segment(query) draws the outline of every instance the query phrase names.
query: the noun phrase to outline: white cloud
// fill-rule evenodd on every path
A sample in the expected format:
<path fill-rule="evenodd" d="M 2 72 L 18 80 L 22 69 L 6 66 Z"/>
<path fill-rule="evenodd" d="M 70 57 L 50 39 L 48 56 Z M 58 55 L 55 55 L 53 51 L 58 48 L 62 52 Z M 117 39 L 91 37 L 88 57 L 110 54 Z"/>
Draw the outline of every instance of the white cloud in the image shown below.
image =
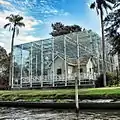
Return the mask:
<path fill-rule="evenodd" d="M 30 42 L 39 39 L 35 37 L 31 35 L 32 36 L 28 36 L 27 33 L 32 30 L 33 32 L 34 28 L 33 28 L 35 25 L 42 24 L 44 23 L 40 20 L 37 20 L 31 16 L 29 16 L 23 15 L 25 14 L 19 11 L 14 12 L 12 11 L 0 11 L 0 39 L 1 37 L 0 41 L 4 44 L 5 49 L 9 52 L 10 51 L 11 37 L 11 32 L 10 32 L 7 30 L 3 29 L 3 27 L 7 22 L 8 24 L 8 20 L 5 19 L 7 15 L 8 16 L 11 14 L 18 14 L 22 16 L 23 16 L 24 20 L 23 21 L 25 24 L 25 28 L 23 27 L 24 28 L 20 28 L 20 32 L 18 36 L 18 37 L 15 38 L 15 44 L 21 44 L 26 42 Z"/>
<path fill-rule="evenodd" d="M 3 27 L 4 24 L 8 23 L 8 20 L 4 19 L 11 14 L 16 14 L 14 15 L 18 14 L 22 16 L 23 16 L 24 20 L 22 21 L 25 23 L 25 27 L 24 30 L 25 28 L 28 32 L 28 30 L 33 30 L 33 28 L 32 27 L 36 25 L 44 23 L 40 20 L 37 20 L 31 16 L 25 16 L 24 13 L 23 13 L 19 11 L 15 12 L 7 11 L 1 11 L 0 14 L 0 28 Z"/>
<path fill-rule="evenodd" d="M 15 38 L 15 45 L 22 44 L 22 43 L 26 43 L 34 41 L 41 39 L 40 38 L 32 36 L 33 35 L 22 35 Z"/>
<path fill-rule="evenodd" d="M 0 42 L 0 46 L 4 47 L 4 43 L 2 42 Z"/>
<path fill-rule="evenodd" d="M 0 5 L 7 5 L 12 6 L 11 3 L 4 0 L 1 0 L 0 3 Z"/>

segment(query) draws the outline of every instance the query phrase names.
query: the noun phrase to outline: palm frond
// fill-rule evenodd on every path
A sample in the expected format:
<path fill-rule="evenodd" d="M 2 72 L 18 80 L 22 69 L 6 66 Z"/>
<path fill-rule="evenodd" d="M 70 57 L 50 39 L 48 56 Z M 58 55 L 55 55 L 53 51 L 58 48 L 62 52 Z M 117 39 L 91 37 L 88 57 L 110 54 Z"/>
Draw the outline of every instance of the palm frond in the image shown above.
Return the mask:
<path fill-rule="evenodd" d="M 13 30 L 12 29 L 12 26 L 10 24 L 9 31 Z"/>
<path fill-rule="evenodd" d="M 10 13 L 10 17 L 14 18 L 15 15 L 11 14 Z"/>
<path fill-rule="evenodd" d="M 105 0 L 108 2 L 112 4 L 115 4 L 116 2 L 116 0 Z"/>
<path fill-rule="evenodd" d="M 4 29 L 5 29 L 9 26 L 11 26 L 11 23 L 6 24 L 4 25 Z"/>
<path fill-rule="evenodd" d="M 95 7 L 95 2 L 93 2 L 90 6 L 91 9 L 94 9 Z"/>
<path fill-rule="evenodd" d="M 97 7 L 96 8 L 97 13 L 99 16 L 99 11 Z"/>
<path fill-rule="evenodd" d="M 110 6 L 107 2 L 106 4 L 106 0 L 105 2 L 104 0 L 103 5 L 106 10 L 109 8 L 111 11 L 112 9 L 111 4 Z"/>
<path fill-rule="evenodd" d="M 116 7 L 120 6 L 120 2 L 116 2 L 113 7 L 114 8 L 118 8 Z"/>
<path fill-rule="evenodd" d="M 18 36 L 19 32 L 19 28 L 17 26 L 16 28 L 16 36 Z"/>
<path fill-rule="evenodd" d="M 15 20 L 11 17 L 9 16 L 5 18 L 9 20 L 9 22 L 13 22 Z"/>
<path fill-rule="evenodd" d="M 25 27 L 25 24 L 21 22 L 16 23 L 16 25 L 20 27 Z"/>
<path fill-rule="evenodd" d="M 16 17 L 16 21 L 18 22 L 23 20 L 23 17 L 18 15 L 14 16 Z"/>
<path fill-rule="evenodd" d="M 107 8 L 108 10 L 107 5 L 107 4 L 104 0 L 103 4 L 104 10 L 105 8 L 107 15 L 108 13 Z"/>

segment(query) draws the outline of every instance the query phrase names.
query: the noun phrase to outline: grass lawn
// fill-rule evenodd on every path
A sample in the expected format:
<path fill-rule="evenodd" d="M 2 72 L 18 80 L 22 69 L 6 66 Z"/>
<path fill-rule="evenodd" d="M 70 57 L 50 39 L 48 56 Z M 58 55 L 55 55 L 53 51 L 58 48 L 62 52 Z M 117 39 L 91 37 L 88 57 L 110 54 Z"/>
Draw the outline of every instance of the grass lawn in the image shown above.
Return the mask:
<path fill-rule="evenodd" d="M 14 101 L 18 100 L 35 101 L 39 101 L 43 99 L 74 99 L 75 97 L 75 93 L 74 89 L 58 89 L 54 90 L 10 90 L 12 91 L 2 90 L 0 92 L 0 100 L 3 101 L 3 100 L 6 101 Z M 111 98 L 116 99 L 120 99 L 120 88 L 118 87 L 111 87 L 109 88 L 95 88 L 83 89 L 79 89 L 79 99 L 107 99 Z"/>

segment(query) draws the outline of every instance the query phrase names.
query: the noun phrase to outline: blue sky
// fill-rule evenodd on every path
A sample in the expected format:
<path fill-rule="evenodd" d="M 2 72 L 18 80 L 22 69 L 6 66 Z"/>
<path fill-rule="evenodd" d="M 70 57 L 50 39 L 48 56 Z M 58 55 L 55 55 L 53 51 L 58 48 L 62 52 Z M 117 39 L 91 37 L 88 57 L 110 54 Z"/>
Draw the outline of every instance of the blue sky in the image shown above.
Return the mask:
<path fill-rule="evenodd" d="M 28 42 L 41 39 L 52 37 L 48 34 L 51 32 L 51 23 L 57 22 L 61 22 L 67 25 L 77 24 L 85 28 L 90 29 L 91 29 L 99 34 L 100 29 L 99 24 L 99 17 L 97 16 L 95 11 L 89 9 L 89 4 L 94 0 L 0 0 L 0 45 L 4 46 L 9 52 L 10 46 L 10 38 L 11 34 L 8 30 L 4 30 L 3 27 L 3 25 L 9 21 L 5 20 L 5 17 L 10 15 L 11 13 L 14 14 L 19 14 L 24 17 L 24 22 L 26 26 L 25 28 L 20 28 L 20 34 L 15 39 L 15 44 L 19 44 Z"/>

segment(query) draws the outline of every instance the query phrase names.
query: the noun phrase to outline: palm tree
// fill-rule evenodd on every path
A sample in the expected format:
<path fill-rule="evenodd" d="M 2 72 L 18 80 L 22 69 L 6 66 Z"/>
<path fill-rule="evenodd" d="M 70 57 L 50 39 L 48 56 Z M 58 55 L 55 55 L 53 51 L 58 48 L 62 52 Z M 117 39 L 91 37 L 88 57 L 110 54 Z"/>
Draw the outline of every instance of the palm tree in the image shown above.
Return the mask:
<path fill-rule="evenodd" d="M 11 48 L 10 64 L 9 79 L 9 86 L 12 87 L 13 87 L 13 82 L 12 84 L 13 80 L 13 48 L 14 42 L 15 34 L 18 35 L 19 33 L 19 27 L 25 27 L 25 24 L 22 22 L 21 22 L 23 19 L 23 17 L 19 15 L 15 15 L 11 14 L 11 15 L 5 18 L 10 21 L 9 22 L 9 24 L 8 22 L 5 26 L 4 24 L 4 28 L 5 28 L 9 27 L 9 31 L 12 31 L 12 35 Z"/>
<path fill-rule="evenodd" d="M 91 9 L 97 8 L 96 9 L 98 16 L 100 12 L 101 27 L 102 39 L 102 46 L 103 52 L 102 50 L 103 54 L 103 59 L 102 63 L 103 69 L 103 74 L 104 86 L 106 86 L 106 71 L 105 56 L 105 45 L 104 30 L 103 15 L 103 9 L 105 9 L 107 14 L 107 8 L 108 9 L 112 10 L 112 8 L 109 4 L 109 3 L 114 4 L 116 0 L 95 0 L 95 2 L 93 2 L 90 6 Z"/>

